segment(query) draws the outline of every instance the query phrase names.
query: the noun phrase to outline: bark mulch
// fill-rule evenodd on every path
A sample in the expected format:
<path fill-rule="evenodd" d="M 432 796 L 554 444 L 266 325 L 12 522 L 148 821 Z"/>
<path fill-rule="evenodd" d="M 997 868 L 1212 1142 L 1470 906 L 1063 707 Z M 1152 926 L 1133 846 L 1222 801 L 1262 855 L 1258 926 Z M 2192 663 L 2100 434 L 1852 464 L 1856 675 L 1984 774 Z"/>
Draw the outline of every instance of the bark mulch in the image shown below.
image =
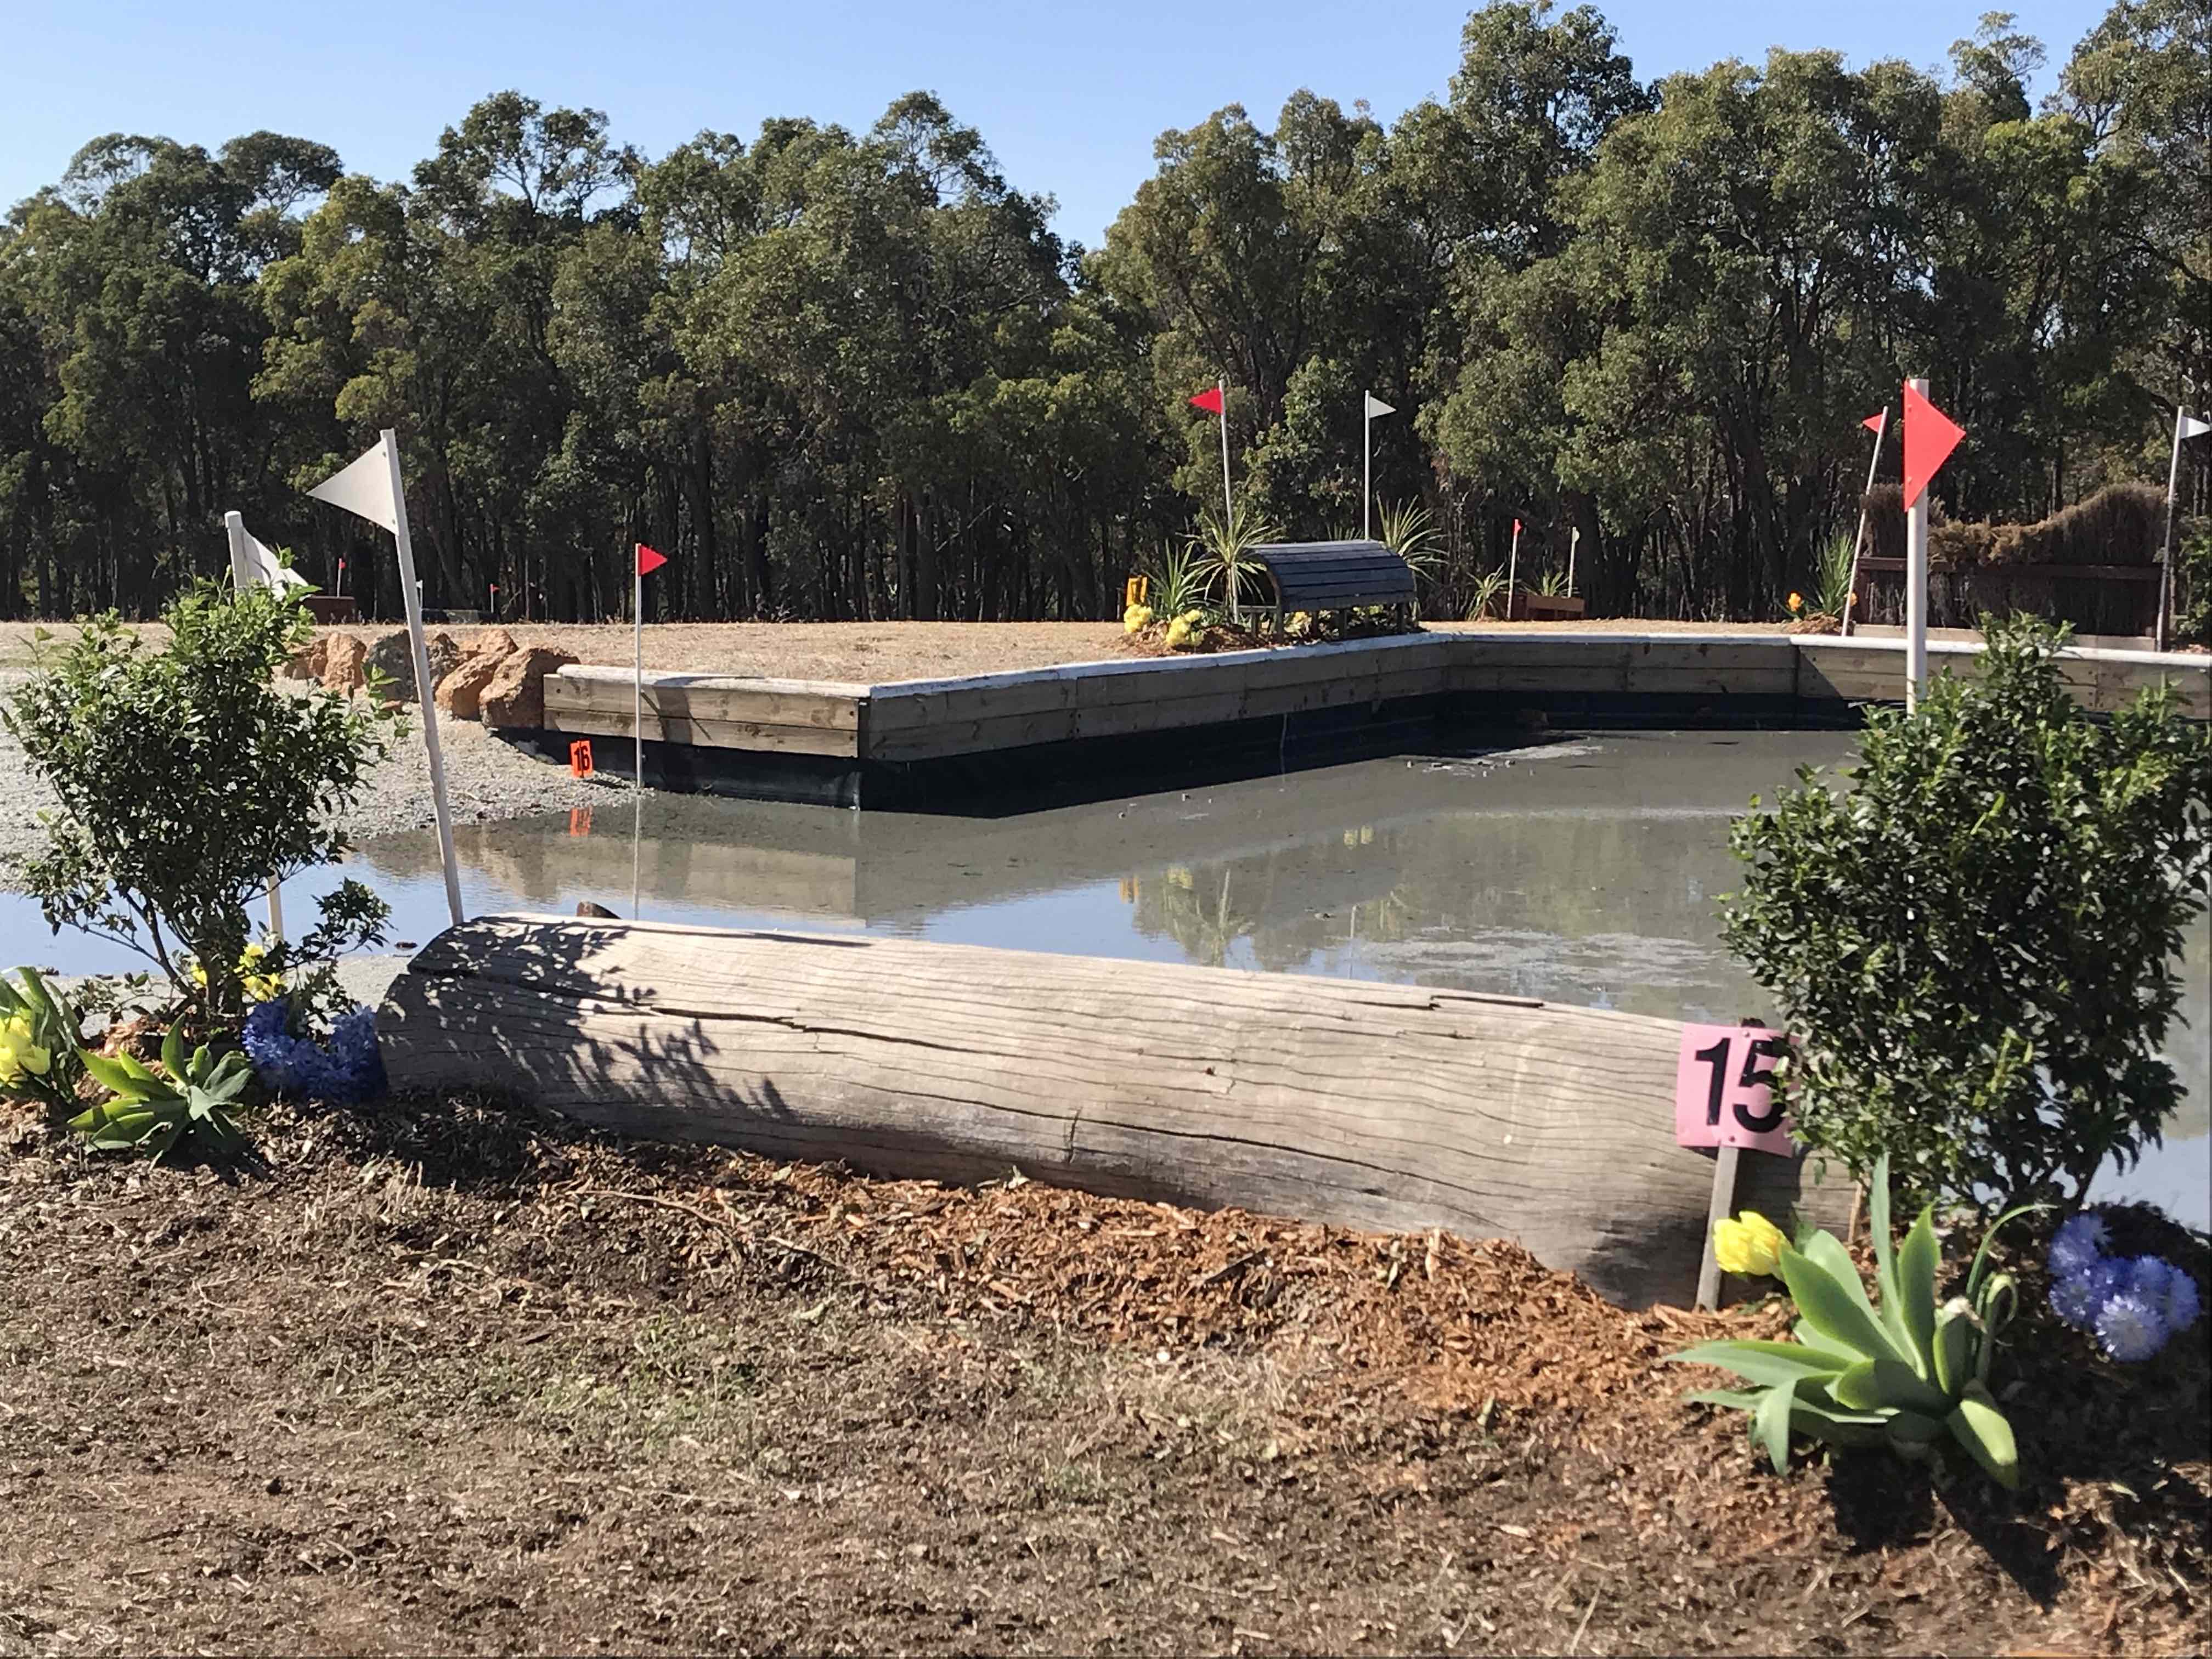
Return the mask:
<path fill-rule="evenodd" d="M 1783 1329 L 1780 1310 L 1623 1312 L 1510 1245 L 1351 1231 L 1073 1194 L 1019 1178 L 967 1190 L 599 1136 L 557 1120 L 466 1097 L 260 1114 L 258 1170 L 96 1161 L 31 1117 L 0 1128 L 0 1652 L 619 1650 L 2122 1652 L 2200 1650 L 2207 1644 L 2208 1371 L 2202 1328 L 2147 1366 L 2116 1369 L 2027 1313 L 2008 1357 L 2028 1486 L 2015 1498 L 1962 1468 L 1947 1482 L 1881 1455 L 1801 1454 L 1786 1480 L 1753 1462 L 1740 1418 L 1679 1403 L 1711 1376 L 1659 1362 L 1693 1340 Z"/>

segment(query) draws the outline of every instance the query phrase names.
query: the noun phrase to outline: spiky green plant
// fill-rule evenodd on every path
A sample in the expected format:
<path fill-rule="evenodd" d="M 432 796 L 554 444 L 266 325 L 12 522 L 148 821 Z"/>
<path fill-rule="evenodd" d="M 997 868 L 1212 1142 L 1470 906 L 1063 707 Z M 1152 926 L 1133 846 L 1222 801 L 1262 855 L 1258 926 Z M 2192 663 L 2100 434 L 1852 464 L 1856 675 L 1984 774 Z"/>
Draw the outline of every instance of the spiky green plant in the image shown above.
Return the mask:
<path fill-rule="evenodd" d="M 1855 560 L 1856 544 L 1854 537 L 1840 533 L 1830 538 L 1820 550 L 1817 566 L 1816 608 L 1820 614 L 1841 618 L 1851 593 Z"/>
<path fill-rule="evenodd" d="M 1149 582 L 1147 602 L 1157 618 L 1170 619 L 1205 605 L 1209 574 L 1200 550 L 1188 541 L 1182 546 L 1163 545 L 1158 558 L 1145 572 Z"/>
<path fill-rule="evenodd" d="M 1239 509 L 1224 519 L 1208 511 L 1202 513 L 1186 542 L 1194 550 L 1207 587 L 1218 586 L 1233 619 L 1241 621 L 1242 593 L 1256 584 L 1259 568 L 1252 555 L 1254 548 L 1279 538 L 1279 528 L 1253 512 Z"/>
<path fill-rule="evenodd" d="M 1476 577 L 1470 589 L 1470 600 L 1466 614 L 1466 621 L 1477 621 L 1496 613 L 1502 614 L 1505 603 L 1508 583 L 1504 572 L 1491 571 Z"/>
<path fill-rule="evenodd" d="M 1569 597 L 1571 591 L 1568 575 L 1564 570 L 1555 569 L 1546 572 L 1538 580 L 1534 590 L 1537 594 L 1547 597 L 1559 598 Z"/>
<path fill-rule="evenodd" d="M 1832 1233 L 1808 1228 L 1796 1248 L 1781 1247 L 1776 1266 L 1801 1315 L 1791 1341 L 1723 1340 L 1698 1345 L 1668 1358 L 1730 1370 L 1756 1386 L 1747 1390 L 1701 1390 L 1688 1400 L 1748 1411 L 1751 1435 L 1778 1474 L 1786 1471 L 1790 1432 L 1843 1445 L 1885 1445 L 1909 1457 L 1928 1457 L 1948 1436 L 2002 1486 L 2016 1488 L 2020 1476 L 2014 1434 L 1988 1383 L 1996 1341 L 2018 1303 L 2012 1276 L 1990 1271 L 1989 1248 L 2005 1221 L 2040 1206 L 2022 1206 L 1999 1218 L 1982 1239 L 1962 1295 L 1936 1304 L 1940 1258 L 1931 1205 L 1923 1210 L 1901 1245 L 1893 1249 L 1887 1155 L 1878 1163 L 1868 1190 L 1879 1305 L 1870 1300 L 1848 1249 Z"/>
<path fill-rule="evenodd" d="M 185 1056 L 180 1021 L 170 1025 L 162 1047 L 159 1073 L 123 1051 L 111 1058 L 81 1051 L 82 1064 L 93 1079 L 112 1092 L 112 1097 L 71 1118 L 69 1125 L 98 1150 L 148 1150 L 158 1160 L 182 1138 L 197 1135 L 216 1151 L 233 1153 L 246 1146 L 246 1138 L 231 1111 L 252 1076 L 246 1055 L 234 1049 L 216 1058 L 206 1044 Z"/>
<path fill-rule="evenodd" d="M 1408 501 L 1394 507 L 1385 502 L 1380 509 L 1380 540 L 1424 579 L 1434 580 L 1443 561 L 1439 538 L 1431 512 L 1419 501 Z"/>

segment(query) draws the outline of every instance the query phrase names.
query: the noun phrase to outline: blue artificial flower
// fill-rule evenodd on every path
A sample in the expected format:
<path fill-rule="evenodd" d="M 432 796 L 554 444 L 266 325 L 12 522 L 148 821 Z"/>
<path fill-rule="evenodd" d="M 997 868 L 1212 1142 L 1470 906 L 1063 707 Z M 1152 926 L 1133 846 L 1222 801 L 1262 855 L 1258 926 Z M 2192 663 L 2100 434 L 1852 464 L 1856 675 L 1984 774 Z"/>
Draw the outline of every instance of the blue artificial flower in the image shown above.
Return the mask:
<path fill-rule="evenodd" d="M 286 1028 L 286 1002 L 282 998 L 256 1005 L 247 1014 L 241 1041 L 250 1061 L 265 1085 L 281 1091 L 342 1103 L 356 1103 L 381 1093 L 386 1083 L 375 1036 L 374 1011 L 356 1007 L 335 1023 L 328 1045 L 292 1036 Z"/>
<path fill-rule="evenodd" d="M 2124 1363 L 2138 1363 L 2154 1356 L 2164 1346 L 2170 1333 L 2157 1308 L 2142 1296 L 2131 1290 L 2123 1290 L 2107 1297 L 2095 1316 L 2095 1332 L 2111 1358 Z"/>
<path fill-rule="evenodd" d="M 2193 1276 L 2180 1267 L 2166 1264 L 2168 1268 L 2164 1300 L 2160 1306 L 2160 1315 L 2170 1334 L 2178 1334 L 2193 1327 L 2201 1314 L 2201 1297 Z"/>
<path fill-rule="evenodd" d="M 2084 1331 L 2094 1328 L 2106 1301 L 2127 1287 L 2127 1269 L 2121 1263 L 2100 1259 L 2082 1271 L 2057 1279 L 2050 1292 L 2051 1307 L 2063 1322 Z"/>
<path fill-rule="evenodd" d="M 2110 1243 L 2109 1231 L 2102 1218 L 2094 1213 L 2084 1212 L 2071 1218 L 2057 1229 L 2049 1249 L 2047 1265 L 2054 1279 L 2066 1279 L 2085 1271 L 2105 1255 Z"/>
<path fill-rule="evenodd" d="M 2163 1312 L 2175 1270 L 2168 1261 L 2156 1256 L 2145 1256 L 2125 1261 L 2122 1264 L 2125 1271 L 2125 1289 L 2140 1297 L 2163 1318 Z"/>

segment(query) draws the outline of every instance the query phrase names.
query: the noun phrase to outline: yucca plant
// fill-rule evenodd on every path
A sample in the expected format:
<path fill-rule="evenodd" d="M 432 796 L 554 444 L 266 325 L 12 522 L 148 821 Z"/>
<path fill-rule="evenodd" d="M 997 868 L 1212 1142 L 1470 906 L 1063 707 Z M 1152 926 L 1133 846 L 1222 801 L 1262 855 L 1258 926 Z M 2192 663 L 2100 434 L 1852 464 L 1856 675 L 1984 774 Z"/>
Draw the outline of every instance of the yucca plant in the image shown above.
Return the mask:
<path fill-rule="evenodd" d="M 246 1137 L 230 1110 L 252 1075 L 246 1055 L 234 1049 L 216 1059 L 204 1044 L 185 1056 L 180 1021 L 169 1026 L 161 1054 L 162 1076 L 125 1052 L 108 1057 L 82 1052 L 82 1064 L 94 1079 L 112 1091 L 113 1097 L 70 1119 L 70 1127 L 85 1135 L 96 1150 L 149 1150 L 157 1160 L 185 1135 L 199 1135 L 217 1151 L 234 1152 L 246 1146 Z"/>
<path fill-rule="evenodd" d="M 1466 621 L 1478 621 L 1494 612 L 1502 616 L 1505 606 L 1508 582 L 1503 572 L 1492 571 L 1477 577 L 1470 588 L 1470 600 L 1466 614 Z"/>
<path fill-rule="evenodd" d="M 1990 1246 L 2004 1222 L 2035 1206 L 2008 1211 L 1984 1235 L 1964 1291 L 1938 1307 L 1935 1296 L 1940 1261 L 1931 1205 L 1923 1210 L 1900 1246 L 1892 1250 L 1887 1158 L 1879 1161 L 1869 1187 L 1869 1214 L 1877 1261 L 1878 1307 L 1871 1301 L 1846 1248 L 1835 1236 L 1814 1228 L 1776 1252 L 1777 1267 L 1800 1314 L 1790 1341 L 1725 1340 L 1698 1345 L 1668 1358 L 1732 1370 L 1757 1386 L 1748 1390 L 1701 1390 L 1687 1400 L 1747 1411 L 1751 1435 L 1778 1474 L 1786 1470 L 1790 1431 L 1840 1445 L 1886 1445 L 1906 1456 L 1928 1457 L 1948 1434 L 2002 1486 L 2014 1489 L 2020 1481 L 2013 1430 L 1988 1387 L 1997 1337 L 2017 1306 L 2013 1277 L 1990 1270 Z"/>
<path fill-rule="evenodd" d="M 1148 581 L 1147 603 L 1156 618 L 1172 618 L 1204 605 L 1209 575 L 1199 548 L 1188 541 L 1182 547 L 1163 545 L 1157 561 L 1145 574 Z"/>
<path fill-rule="evenodd" d="M 1856 544 L 1852 537 L 1840 533 L 1832 538 L 1820 551 L 1817 568 L 1818 586 L 1815 599 L 1818 612 L 1840 618 L 1850 597 Z"/>
<path fill-rule="evenodd" d="M 1207 586 L 1219 584 L 1232 620 L 1241 621 L 1241 596 L 1245 588 L 1254 583 L 1259 568 L 1251 550 L 1279 538 L 1279 529 L 1254 513 L 1237 510 L 1224 519 L 1208 511 L 1201 514 L 1195 529 L 1187 538 Z"/>
<path fill-rule="evenodd" d="M 1566 571 L 1555 569 L 1546 572 L 1538 580 L 1534 591 L 1539 595 L 1555 598 L 1568 597 L 1570 593 L 1569 579 Z"/>
<path fill-rule="evenodd" d="M 1380 540 L 1421 577 L 1433 580 L 1443 561 L 1431 511 L 1416 501 L 1393 507 L 1384 503 L 1380 509 Z"/>

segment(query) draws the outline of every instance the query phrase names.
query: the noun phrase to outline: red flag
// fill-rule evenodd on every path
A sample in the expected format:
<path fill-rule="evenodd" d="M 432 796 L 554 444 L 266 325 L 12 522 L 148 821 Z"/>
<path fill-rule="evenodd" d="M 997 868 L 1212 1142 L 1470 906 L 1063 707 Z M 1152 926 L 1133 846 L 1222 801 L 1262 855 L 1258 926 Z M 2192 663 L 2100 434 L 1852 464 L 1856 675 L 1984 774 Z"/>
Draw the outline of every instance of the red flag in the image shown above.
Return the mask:
<path fill-rule="evenodd" d="M 1220 386 L 1217 386 L 1189 398 L 1189 404 L 1208 412 L 1221 416 L 1224 409 L 1223 391 Z"/>
<path fill-rule="evenodd" d="M 1522 522 L 1516 517 L 1513 521 L 1513 533 L 1516 537 L 1522 533 Z"/>
<path fill-rule="evenodd" d="M 1860 423 L 1865 428 L 1875 433 L 1878 435 L 1883 431 L 1886 422 L 1887 411 L 1886 408 L 1874 415 L 1864 418 Z"/>
<path fill-rule="evenodd" d="M 650 574 L 668 562 L 665 557 L 645 544 L 636 544 L 636 572 L 640 575 Z"/>
<path fill-rule="evenodd" d="M 1940 411 L 1908 382 L 1904 388 L 1903 488 L 1905 506 L 1909 509 L 1917 500 L 1964 435 L 1963 429 Z"/>

